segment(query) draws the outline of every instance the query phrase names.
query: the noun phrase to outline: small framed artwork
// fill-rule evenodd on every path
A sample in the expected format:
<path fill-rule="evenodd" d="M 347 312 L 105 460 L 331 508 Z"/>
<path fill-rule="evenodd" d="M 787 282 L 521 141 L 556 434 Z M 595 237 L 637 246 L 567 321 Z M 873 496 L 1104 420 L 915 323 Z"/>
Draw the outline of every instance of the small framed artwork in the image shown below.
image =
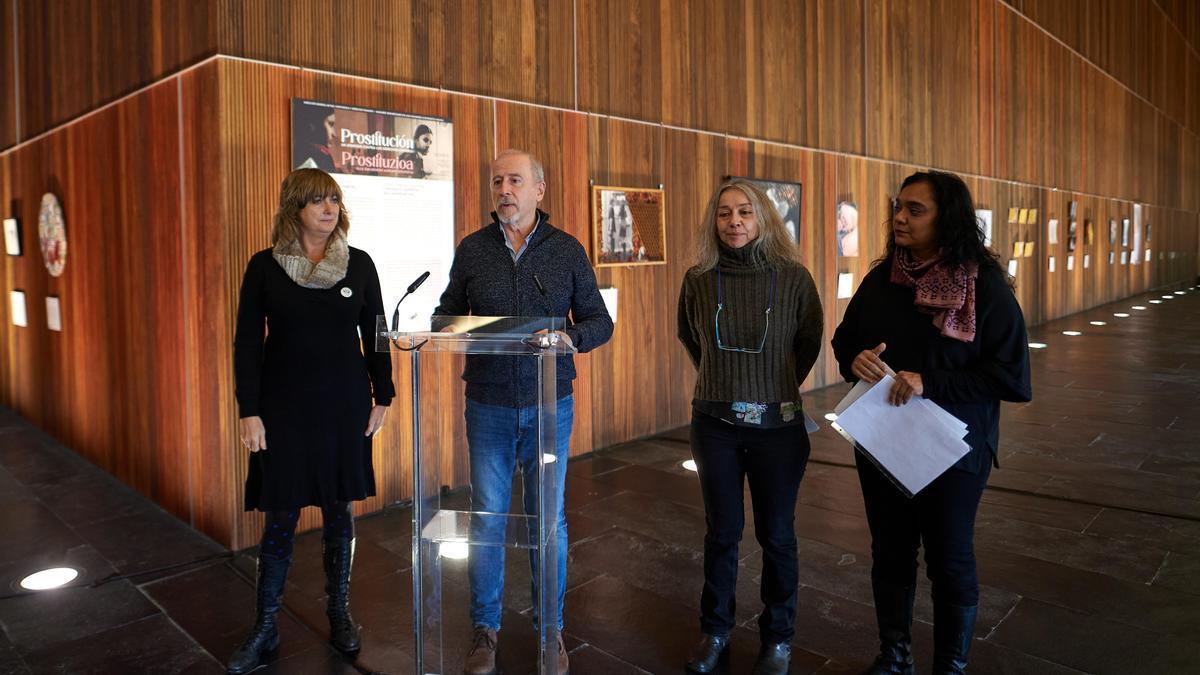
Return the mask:
<path fill-rule="evenodd" d="M 793 241 L 799 242 L 800 232 L 802 184 L 797 182 L 767 180 L 742 176 L 726 176 L 727 179 L 740 179 L 751 183 L 763 191 L 780 216 Z M 852 232 L 855 242 L 853 255 L 857 255 L 857 207 L 854 207 Z M 841 229 L 842 224 L 839 219 L 839 255 L 851 255 L 841 253 L 840 245 L 842 241 Z M 838 217 L 841 217 L 842 202 L 838 202 Z"/>
<path fill-rule="evenodd" d="M 985 246 L 990 247 L 992 243 L 993 219 L 993 212 L 989 209 L 977 209 L 975 213 L 978 224 L 982 232 Z"/>
<path fill-rule="evenodd" d="M 19 221 L 14 218 L 7 218 L 3 220 L 5 247 L 7 254 L 11 256 L 18 256 L 22 255 Z"/>
<path fill-rule="evenodd" d="M 1118 228 L 1116 219 L 1110 218 L 1110 222 L 1109 241 L 1110 245 L 1116 244 L 1117 238 Z"/>
<path fill-rule="evenodd" d="M 664 193 L 663 189 L 632 188 L 608 186 L 592 186 L 592 219 L 594 263 L 598 266 L 666 264 Z"/>
<path fill-rule="evenodd" d="M 1067 238 L 1067 249 L 1069 253 L 1075 251 L 1077 243 L 1077 221 L 1073 218 L 1069 220 Z"/>
<path fill-rule="evenodd" d="M 1055 218 L 1050 218 L 1047 225 L 1048 237 L 1048 242 L 1050 245 L 1054 245 L 1058 244 L 1058 220 Z"/>
<path fill-rule="evenodd" d="M 1123 218 L 1122 221 L 1121 239 L 1123 247 L 1129 247 L 1130 243 L 1130 218 Z"/>
<path fill-rule="evenodd" d="M 1089 219 L 1085 219 L 1084 224 L 1084 241 L 1086 245 L 1093 245 L 1095 236 L 1093 221 Z"/>

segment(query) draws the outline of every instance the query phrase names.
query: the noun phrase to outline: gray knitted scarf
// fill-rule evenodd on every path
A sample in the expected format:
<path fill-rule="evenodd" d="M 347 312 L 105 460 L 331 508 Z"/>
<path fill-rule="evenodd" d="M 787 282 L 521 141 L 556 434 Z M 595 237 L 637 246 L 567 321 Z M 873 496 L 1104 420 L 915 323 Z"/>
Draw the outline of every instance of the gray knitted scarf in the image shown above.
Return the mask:
<path fill-rule="evenodd" d="M 328 243 L 325 256 L 319 263 L 314 263 L 307 258 L 298 240 L 277 243 L 272 252 L 273 257 L 289 277 L 299 285 L 306 288 L 327 289 L 332 287 L 346 276 L 349 254 L 349 249 L 345 236 L 339 228 L 335 230 Z"/>

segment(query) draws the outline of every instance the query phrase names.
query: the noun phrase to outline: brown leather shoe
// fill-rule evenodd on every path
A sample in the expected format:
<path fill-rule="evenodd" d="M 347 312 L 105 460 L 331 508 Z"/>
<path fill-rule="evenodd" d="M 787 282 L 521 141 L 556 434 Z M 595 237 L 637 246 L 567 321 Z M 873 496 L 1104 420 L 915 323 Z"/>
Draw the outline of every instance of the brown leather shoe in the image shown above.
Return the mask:
<path fill-rule="evenodd" d="M 569 669 L 569 659 L 561 633 L 557 633 L 558 660 L 558 675 L 568 675 Z"/>
<path fill-rule="evenodd" d="M 494 675 L 496 671 L 497 632 L 487 627 L 479 626 L 474 629 L 472 640 L 472 645 L 465 661 L 464 670 L 465 675 Z"/>

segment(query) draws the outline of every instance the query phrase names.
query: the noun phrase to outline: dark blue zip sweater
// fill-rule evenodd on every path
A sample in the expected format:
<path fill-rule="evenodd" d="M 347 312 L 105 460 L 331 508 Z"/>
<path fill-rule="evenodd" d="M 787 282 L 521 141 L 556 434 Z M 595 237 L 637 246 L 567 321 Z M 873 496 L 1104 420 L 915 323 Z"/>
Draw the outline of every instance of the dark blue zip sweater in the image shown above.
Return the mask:
<path fill-rule="evenodd" d="M 441 297 L 434 315 L 521 316 L 545 316 L 568 317 L 566 332 L 579 352 L 587 352 L 607 342 L 613 333 L 613 324 L 602 299 L 585 249 L 575 238 L 550 224 L 546 213 L 538 210 L 536 231 L 517 261 L 513 261 L 496 214 L 492 213 L 493 222 L 465 237 L 457 247 L 448 285 Z M 467 384 L 466 396 L 481 403 L 514 407 L 532 405 L 536 402 L 536 359 L 510 356 L 472 355 L 467 357 L 463 377 Z M 561 398 L 571 394 L 575 371 L 572 355 L 563 355 L 557 361 L 557 397 Z M 533 278 L 536 273 L 547 294 L 542 297 Z"/>

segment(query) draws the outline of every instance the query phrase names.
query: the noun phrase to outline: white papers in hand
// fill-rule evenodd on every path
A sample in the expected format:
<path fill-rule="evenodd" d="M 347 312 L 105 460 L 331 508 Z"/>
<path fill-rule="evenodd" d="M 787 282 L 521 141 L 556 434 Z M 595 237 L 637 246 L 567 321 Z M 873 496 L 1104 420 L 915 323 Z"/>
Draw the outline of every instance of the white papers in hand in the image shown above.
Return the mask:
<path fill-rule="evenodd" d="M 890 376 L 885 376 L 850 403 L 838 415 L 837 423 L 887 472 L 910 494 L 916 494 L 965 455 L 971 449 L 963 439 L 967 432 L 966 424 L 927 399 L 915 397 L 903 406 L 894 406 L 886 400 L 895 380 Z"/>

